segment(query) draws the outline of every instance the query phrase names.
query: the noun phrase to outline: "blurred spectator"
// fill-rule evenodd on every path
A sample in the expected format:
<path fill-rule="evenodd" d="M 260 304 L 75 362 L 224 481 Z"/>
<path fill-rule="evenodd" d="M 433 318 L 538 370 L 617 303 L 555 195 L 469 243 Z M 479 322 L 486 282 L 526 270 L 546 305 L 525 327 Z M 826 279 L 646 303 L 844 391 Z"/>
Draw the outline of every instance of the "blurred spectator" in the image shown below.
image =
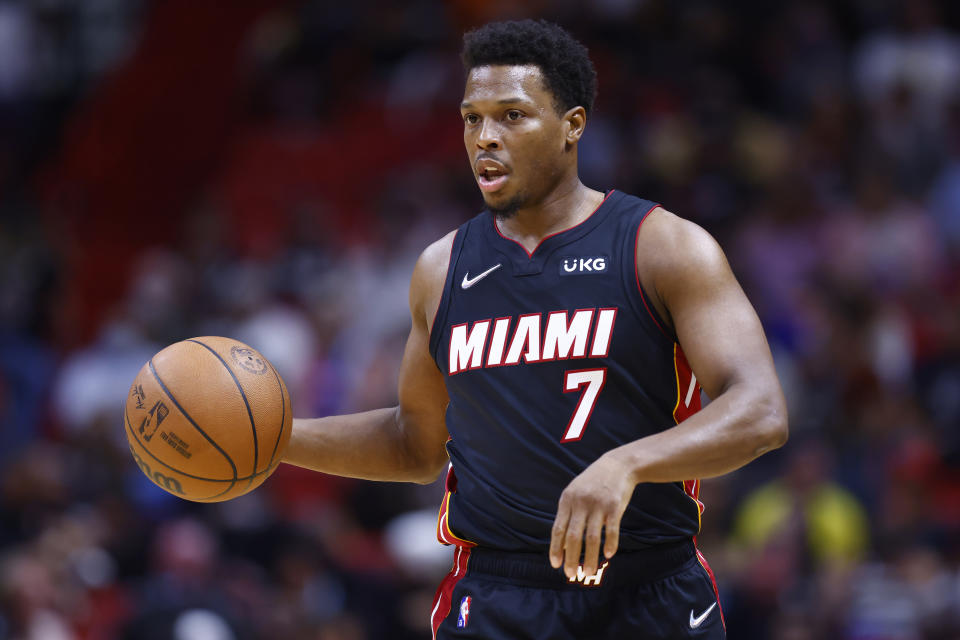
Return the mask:
<path fill-rule="evenodd" d="M 743 501 L 734 519 L 733 541 L 743 546 L 753 557 L 769 548 L 797 547 L 795 552 L 785 555 L 816 564 L 849 565 L 864 557 L 869 547 L 868 523 L 865 511 L 854 496 L 831 480 L 829 454 L 817 443 L 795 445 L 783 477 L 755 489 Z M 775 583 L 785 583 L 784 576 Z"/>
<path fill-rule="evenodd" d="M 17 4 L 5 2 L 0 5 L 0 105 L 14 103 L 23 98 L 28 91 L 32 73 L 30 50 L 31 41 L 34 37 L 33 26 L 26 8 Z"/>
<path fill-rule="evenodd" d="M 872 160 L 861 172 L 855 185 L 855 199 L 850 209 L 837 212 L 829 216 L 822 228 L 823 263 L 831 280 L 850 287 L 865 289 L 885 297 L 896 297 L 913 288 L 930 286 L 943 264 L 941 241 L 928 213 L 897 193 L 894 176 Z"/>

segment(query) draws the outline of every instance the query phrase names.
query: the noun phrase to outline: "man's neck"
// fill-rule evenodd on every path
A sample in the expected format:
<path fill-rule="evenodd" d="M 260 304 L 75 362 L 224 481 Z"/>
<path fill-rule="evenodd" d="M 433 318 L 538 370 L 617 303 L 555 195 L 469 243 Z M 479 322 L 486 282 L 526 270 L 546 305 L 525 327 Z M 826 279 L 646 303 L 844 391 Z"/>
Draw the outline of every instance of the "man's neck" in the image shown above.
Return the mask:
<path fill-rule="evenodd" d="M 531 253 L 545 237 L 573 227 L 584 221 L 597 209 L 604 199 L 604 193 L 588 188 L 577 178 L 569 187 L 556 189 L 546 198 L 535 206 L 518 210 L 516 214 L 506 219 L 498 219 L 496 223 L 503 235 L 521 244 Z"/>

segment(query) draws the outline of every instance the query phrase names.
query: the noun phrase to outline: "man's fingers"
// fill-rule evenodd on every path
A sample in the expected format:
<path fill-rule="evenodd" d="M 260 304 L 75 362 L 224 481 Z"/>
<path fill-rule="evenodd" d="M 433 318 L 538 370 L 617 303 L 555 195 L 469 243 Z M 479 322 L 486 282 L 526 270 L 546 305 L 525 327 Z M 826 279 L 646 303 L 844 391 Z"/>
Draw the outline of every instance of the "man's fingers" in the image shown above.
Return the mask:
<path fill-rule="evenodd" d="M 549 555 L 551 565 L 557 570 L 561 567 L 563 560 L 563 547 L 570 514 L 569 508 L 565 502 L 561 500 L 552 530 L 551 541 Z"/>
<path fill-rule="evenodd" d="M 564 572 L 568 578 L 575 577 L 579 566 L 585 525 L 585 517 L 583 513 L 574 512 L 569 521 L 564 539 Z"/>
<path fill-rule="evenodd" d="M 606 517 L 605 528 L 604 555 L 608 560 L 617 552 L 619 541 L 619 533 L 621 516 L 616 514 L 610 514 Z"/>
<path fill-rule="evenodd" d="M 583 564 L 584 568 L 584 574 L 588 576 L 594 575 L 598 568 L 601 534 L 605 520 L 603 512 L 595 511 L 590 515 L 585 532 L 584 560 Z"/>

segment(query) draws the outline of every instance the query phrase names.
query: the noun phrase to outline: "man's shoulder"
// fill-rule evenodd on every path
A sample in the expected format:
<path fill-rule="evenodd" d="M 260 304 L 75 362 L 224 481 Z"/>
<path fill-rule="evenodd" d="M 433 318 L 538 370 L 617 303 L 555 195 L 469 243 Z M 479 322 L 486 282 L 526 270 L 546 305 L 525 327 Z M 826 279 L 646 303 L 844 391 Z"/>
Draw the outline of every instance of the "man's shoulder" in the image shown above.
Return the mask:
<path fill-rule="evenodd" d="M 434 269 L 441 265 L 445 268 L 449 260 L 451 251 L 457 234 L 460 229 L 453 229 L 440 238 L 428 245 L 421 253 L 417 262 L 417 268 Z"/>
<path fill-rule="evenodd" d="M 468 229 L 478 230 L 482 224 L 489 224 L 490 213 L 484 209 L 426 247 L 421 253 L 417 263 L 417 269 L 421 269 L 431 273 L 442 271 L 440 279 L 442 284 L 455 242 L 458 236 L 462 237 L 467 234 Z"/>
<path fill-rule="evenodd" d="M 637 254 L 656 258 L 658 262 L 673 262 L 677 260 L 695 260 L 709 257 L 719 247 L 713 237 L 699 225 L 668 210 L 657 204 L 650 211 L 644 220 L 637 238 Z"/>
<path fill-rule="evenodd" d="M 421 253 L 414 267 L 410 287 L 410 301 L 411 309 L 415 314 L 421 314 L 425 318 L 432 318 L 439 303 L 446 279 L 450 259 L 455 240 L 459 229 L 454 229 L 430 244 Z"/>
<path fill-rule="evenodd" d="M 425 287 L 432 289 L 438 286 L 442 288 L 445 278 L 454 243 L 459 229 L 454 229 L 430 244 L 422 251 L 414 267 L 413 282 L 414 287 Z"/>
<path fill-rule="evenodd" d="M 638 272 L 643 283 L 659 300 L 655 304 L 660 312 L 673 313 L 668 309 L 670 299 L 675 298 L 677 292 L 690 290 L 695 283 L 724 281 L 730 272 L 730 268 L 722 249 L 712 235 L 696 223 L 675 214 L 661 207 L 656 207 L 648 216 L 637 235 L 636 258 Z"/>

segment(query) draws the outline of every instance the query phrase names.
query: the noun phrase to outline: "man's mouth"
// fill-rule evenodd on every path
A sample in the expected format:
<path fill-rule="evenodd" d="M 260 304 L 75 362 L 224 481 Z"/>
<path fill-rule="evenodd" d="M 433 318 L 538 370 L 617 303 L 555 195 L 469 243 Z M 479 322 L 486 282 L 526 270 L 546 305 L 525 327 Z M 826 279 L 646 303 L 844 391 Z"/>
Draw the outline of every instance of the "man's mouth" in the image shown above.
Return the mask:
<path fill-rule="evenodd" d="M 478 183 L 481 190 L 487 192 L 492 192 L 497 190 L 506 182 L 508 175 L 504 173 L 500 173 L 492 170 L 488 170 L 480 173 L 478 176 Z"/>
<path fill-rule="evenodd" d="M 496 161 L 491 159 L 483 159 L 477 162 L 477 179 L 480 189 L 485 192 L 492 192 L 500 189 L 507 180 L 509 173 L 503 165 Z"/>

